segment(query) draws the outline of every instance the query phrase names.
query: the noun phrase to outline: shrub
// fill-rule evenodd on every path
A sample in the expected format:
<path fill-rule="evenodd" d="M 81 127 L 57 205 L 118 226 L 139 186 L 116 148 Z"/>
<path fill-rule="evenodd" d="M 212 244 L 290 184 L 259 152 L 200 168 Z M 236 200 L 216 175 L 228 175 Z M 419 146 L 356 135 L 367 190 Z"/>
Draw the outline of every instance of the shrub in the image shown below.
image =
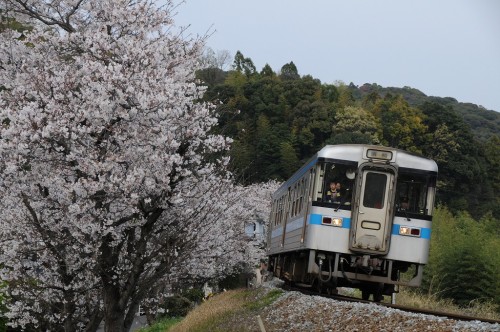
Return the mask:
<path fill-rule="evenodd" d="M 185 297 L 178 295 L 174 295 L 176 296 L 167 297 L 164 302 L 160 307 L 166 311 L 159 317 L 183 317 L 187 315 L 190 310 L 194 307 L 193 303 Z"/>
<path fill-rule="evenodd" d="M 460 213 L 454 216 L 445 208 L 439 207 L 434 217 L 429 263 L 425 270 L 423 288 L 430 294 L 437 294 L 441 297 L 452 299 L 455 304 L 467 308 L 472 302 L 491 303 L 500 303 L 500 283 L 497 277 L 500 272 L 500 258 L 498 254 L 500 247 L 500 241 L 498 235 L 495 231 L 499 222 L 490 216 L 486 216 L 479 221 L 474 220 L 468 213 Z"/>
<path fill-rule="evenodd" d="M 204 293 L 202 289 L 196 288 L 191 288 L 182 292 L 182 296 L 194 303 L 201 303 L 204 297 Z"/>

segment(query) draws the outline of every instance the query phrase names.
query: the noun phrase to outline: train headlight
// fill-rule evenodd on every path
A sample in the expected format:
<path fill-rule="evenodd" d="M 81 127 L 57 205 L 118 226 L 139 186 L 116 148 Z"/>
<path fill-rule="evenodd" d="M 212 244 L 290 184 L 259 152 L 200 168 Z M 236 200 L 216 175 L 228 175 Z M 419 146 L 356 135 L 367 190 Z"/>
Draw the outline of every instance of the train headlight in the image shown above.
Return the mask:
<path fill-rule="evenodd" d="M 327 225 L 329 225 L 337 227 L 342 227 L 343 223 L 343 218 L 338 217 L 334 217 L 324 216 L 322 219 L 322 224 Z"/>
<path fill-rule="evenodd" d="M 407 236 L 420 237 L 421 235 L 421 229 L 419 228 L 404 226 L 400 226 L 399 233 L 401 235 Z"/>

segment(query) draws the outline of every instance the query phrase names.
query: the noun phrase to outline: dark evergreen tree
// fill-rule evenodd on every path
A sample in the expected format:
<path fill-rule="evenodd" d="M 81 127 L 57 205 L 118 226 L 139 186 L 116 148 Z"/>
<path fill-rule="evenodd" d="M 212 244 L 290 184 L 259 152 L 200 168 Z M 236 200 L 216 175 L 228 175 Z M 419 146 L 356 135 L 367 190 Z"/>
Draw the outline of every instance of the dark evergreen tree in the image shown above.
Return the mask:
<path fill-rule="evenodd" d="M 285 179 L 294 174 L 300 167 L 300 162 L 294 149 L 292 144 L 288 142 L 282 142 L 280 148 L 280 157 L 281 173 Z"/>
<path fill-rule="evenodd" d="M 439 133 L 445 125 L 446 132 L 452 135 L 445 140 L 449 143 L 437 147 L 437 151 L 432 147 L 436 142 L 436 135 L 429 135 L 424 147 L 426 154 L 432 157 L 442 153 L 441 149 L 447 149 L 446 158 L 439 162 L 441 184 L 439 192 L 439 199 L 455 211 L 467 210 L 476 215 L 480 216 L 486 212 L 481 207 L 483 199 L 491 199 L 483 196 L 488 195 L 488 180 L 486 176 L 484 160 L 484 152 L 481 144 L 475 140 L 469 125 L 450 108 L 436 103 L 425 103 L 420 107 L 426 116 L 424 122 L 428 129 L 429 134 Z"/>
<path fill-rule="evenodd" d="M 322 88 L 322 97 L 328 101 L 329 103 L 333 103 L 337 102 L 339 97 L 339 93 L 337 88 L 335 85 L 327 84 L 323 84 L 321 88 Z"/>
<path fill-rule="evenodd" d="M 245 58 L 241 52 L 237 51 L 234 59 L 233 66 L 235 70 L 243 73 L 248 77 L 252 76 L 257 73 L 256 72 L 256 68 L 253 62 L 250 58 Z"/>
<path fill-rule="evenodd" d="M 280 77 L 285 80 L 292 80 L 299 79 L 300 77 L 296 65 L 292 62 L 286 64 L 282 66 L 280 74 Z"/>
<path fill-rule="evenodd" d="M 272 77 L 276 75 L 276 74 L 268 64 L 266 64 L 261 71 L 260 74 L 262 76 Z"/>
<path fill-rule="evenodd" d="M 226 77 L 226 72 L 218 68 L 212 67 L 211 68 L 207 68 L 200 70 L 196 72 L 196 77 L 201 80 L 203 84 L 210 86 L 214 86 L 223 83 Z"/>

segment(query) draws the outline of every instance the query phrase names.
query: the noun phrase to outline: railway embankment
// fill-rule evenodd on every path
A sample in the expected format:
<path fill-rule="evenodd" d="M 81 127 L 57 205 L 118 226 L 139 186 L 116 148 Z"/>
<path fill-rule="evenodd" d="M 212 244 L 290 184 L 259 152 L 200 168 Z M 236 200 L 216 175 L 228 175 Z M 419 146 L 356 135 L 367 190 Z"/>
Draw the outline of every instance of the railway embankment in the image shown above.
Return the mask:
<path fill-rule="evenodd" d="M 168 330 L 169 332 L 184 331 L 254 331 L 258 332 L 267 331 L 395 331 L 500 331 L 500 324 L 477 321 L 465 321 L 425 314 L 408 312 L 371 303 L 364 303 L 341 301 L 314 295 L 309 295 L 294 291 L 284 291 L 277 286 L 276 282 L 266 282 L 261 286 L 254 289 L 243 289 L 230 291 L 216 295 L 193 310 L 179 323 Z"/>

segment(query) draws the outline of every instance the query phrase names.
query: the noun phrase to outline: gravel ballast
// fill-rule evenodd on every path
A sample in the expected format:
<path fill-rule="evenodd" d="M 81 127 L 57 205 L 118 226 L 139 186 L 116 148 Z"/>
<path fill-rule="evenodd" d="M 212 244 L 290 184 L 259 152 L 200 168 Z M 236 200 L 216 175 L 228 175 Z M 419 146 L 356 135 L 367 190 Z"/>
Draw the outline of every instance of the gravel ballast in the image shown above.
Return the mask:
<path fill-rule="evenodd" d="M 370 303 L 371 304 L 340 301 L 317 296 L 306 295 L 298 292 L 287 291 L 272 304 L 263 309 L 261 316 L 264 327 L 267 332 L 272 331 L 496 331 L 500 331 L 500 324 L 493 324 L 476 321 L 460 321 L 429 315 L 407 312 Z M 262 287 L 275 287 L 272 282 Z"/>

